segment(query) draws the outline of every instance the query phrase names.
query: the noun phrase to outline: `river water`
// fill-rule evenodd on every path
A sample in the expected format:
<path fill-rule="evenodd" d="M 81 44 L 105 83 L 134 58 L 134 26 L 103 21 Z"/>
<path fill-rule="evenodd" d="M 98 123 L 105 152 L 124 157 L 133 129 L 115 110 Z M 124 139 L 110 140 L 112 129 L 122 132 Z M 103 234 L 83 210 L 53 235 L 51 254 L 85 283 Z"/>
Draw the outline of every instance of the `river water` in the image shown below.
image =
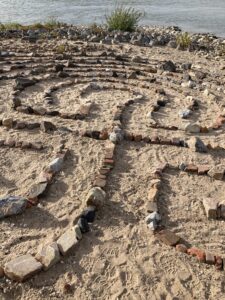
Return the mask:
<path fill-rule="evenodd" d="M 225 36 L 225 0 L 149 0 L 131 1 L 123 0 L 116 3 L 127 4 L 146 13 L 141 23 L 148 25 L 176 25 L 187 31 L 196 32 L 210 32 L 220 36 Z M 0 22 L 18 22 L 24 24 L 28 24 L 45 20 L 50 17 L 56 17 L 60 21 L 76 24 L 104 23 L 105 17 L 115 6 L 115 2 L 107 0 L 19 0 L 0 0 Z"/>

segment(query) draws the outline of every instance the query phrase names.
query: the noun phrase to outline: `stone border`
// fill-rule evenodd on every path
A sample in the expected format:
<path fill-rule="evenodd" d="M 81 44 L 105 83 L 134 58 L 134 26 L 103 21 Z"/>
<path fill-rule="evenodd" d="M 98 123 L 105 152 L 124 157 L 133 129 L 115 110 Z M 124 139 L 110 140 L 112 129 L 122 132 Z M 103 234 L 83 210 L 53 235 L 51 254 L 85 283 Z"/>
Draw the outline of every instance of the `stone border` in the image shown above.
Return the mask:
<path fill-rule="evenodd" d="M 113 168 L 114 162 L 113 158 L 115 149 L 115 144 L 108 142 L 105 149 L 105 157 L 102 165 L 93 183 L 93 187 L 89 192 L 86 199 L 87 208 L 76 218 L 77 224 L 67 229 L 57 240 L 41 246 L 35 257 L 29 254 L 20 256 L 12 260 L 5 264 L 3 272 L 10 279 L 20 282 L 30 278 L 42 270 L 46 271 L 61 260 L 61 255 L 63 256 L 67 255 L 82 238 L 83 234 L 87 233 L 90 229 L 90 224 L 94 221 L 96 212 L 104 204 L 106 197 L 105 189 L 107 176 Z M 40 195 L 40 188 L 44 184 L 45 190 L 50 182 L 53 175 L 60 170 L 62 163 L 58 164 L 59 161 L 62 162 L 66 156 L 67 150 L 64 152 L 60 152 L 54 161 L 50 164 L 45 172 L 41 175 L 41 179 L 38 184 L 39 186 L 34 187 L 32 197 L 28 195 L 28 200 L 37 203 L 36 201 Z"/>
<path fill-rule="evenodd" d="M 177 235 L 170 230 L 161 226 L 160 224 L 161 216 L 158 211 L 157 203 L 159 195 L 163 173 L 166 168 L 170 168 L 174 169 L 174 167 L 167 164 L 165 164 L 158 167 L 153 173 L 153 178 L 151 182 L 151 186 L 148 195 L 148 202 L 146 208 L 149 214 L 145 219 L 148 226 L 153 232 L 156 239 L 165 244 L 169 246 L 174 247 L 179 252 L 185 253 L 191 256 L 196 257 L 199 262 L 205 263 L 211 265 L 215 265 L 217 270 L 225 270 L 225 259 L 220 256 L 214 254 L 204 250 L 199 249 L 195 247 L 191 247 L 183 240 Z M 216 219 L 221 217 L 225 217 L 225 204 L 223 203 L 219 205 L 217 201 L 213 199 L 204 199 L 203 203 L 208 219 Z M 175 168 L 179 170 L 176 166 Z"/>

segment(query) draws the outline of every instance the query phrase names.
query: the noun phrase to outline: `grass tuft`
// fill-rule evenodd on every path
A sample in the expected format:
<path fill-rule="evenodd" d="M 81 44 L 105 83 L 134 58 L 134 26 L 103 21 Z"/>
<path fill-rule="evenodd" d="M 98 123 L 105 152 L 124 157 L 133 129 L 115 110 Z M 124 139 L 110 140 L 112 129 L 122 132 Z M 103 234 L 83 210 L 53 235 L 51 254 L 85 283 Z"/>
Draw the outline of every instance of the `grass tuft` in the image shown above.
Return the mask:
<path fill-rule="evenodd" d="M 131 32 L 135 31 L 136 28 L 139 22 L 143 16 L 143 13 L 131 7 L 118 6 L 115 9 L 111 14 L 106 16 L 106 24 L 108 28 L 109 31 L 117 30 Z"/>
<path fill-rule="evenodd" d="M 191 44 L 191 39 L 190 35 L 186 32 L 184 33 L 183 33 L 177 36 L 177 37 L 176 41 L 178 46 L 180 46 L 181 49 L 187 49 Z"/>

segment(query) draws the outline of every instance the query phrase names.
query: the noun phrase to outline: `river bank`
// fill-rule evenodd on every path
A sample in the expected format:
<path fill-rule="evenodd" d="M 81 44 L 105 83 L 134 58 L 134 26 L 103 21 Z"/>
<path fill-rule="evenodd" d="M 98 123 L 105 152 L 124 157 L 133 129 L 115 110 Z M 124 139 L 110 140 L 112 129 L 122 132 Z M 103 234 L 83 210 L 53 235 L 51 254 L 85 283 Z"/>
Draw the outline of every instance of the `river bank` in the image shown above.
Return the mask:
<path fill-rule="evenodd" d="M 36 24 L 28 26 L 24 26 L 17 24 L 16 26 L 12 24 L 11 28 L 6 27 L 0 31 L 0 39 L 20 38 L 23 40 L 27 40 L 31 42 L 35 42 L 40 39 L 45 39 L 49 40 L 53 39 L 72 40 L 74 41 L 79 40 L 90 42 L 106 44 L 110 45 L 111 44 L 128 43 L 135 45 L 148 47 L 159 46 L 168 46 L 172 48 L 177 48 L 181 50 L 211 52 L 213 51 L 215 55 L 223 56 L 225 52 L 225 39 L 211 34 L 193 34 L 189 33 L 185 34 L 180 28 L 175 26 L 167 27 L 161 27 L 139 26 L 136 31 L 132 33 L 126 32 L 116 32 L 118 31 L 109 32 L 105 27 L 94 24 L 90 26 L 77 26 L 59 23 Z M 13 29 L 13 27 L 19 27 L 19 29 Z"/>

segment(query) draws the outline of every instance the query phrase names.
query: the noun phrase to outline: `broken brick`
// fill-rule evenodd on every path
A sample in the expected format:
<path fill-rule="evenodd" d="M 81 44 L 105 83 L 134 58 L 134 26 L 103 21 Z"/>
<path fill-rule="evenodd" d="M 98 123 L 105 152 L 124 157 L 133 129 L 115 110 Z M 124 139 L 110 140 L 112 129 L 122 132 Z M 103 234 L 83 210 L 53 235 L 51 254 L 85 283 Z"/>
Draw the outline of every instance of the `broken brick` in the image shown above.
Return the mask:
<path fill-rule="evenodd" d="M 187 253 L 190 255 L 195 257 L 201 262 L 205 262 L 206 258 L 205 252 L 203 250 L 193 247 L 189 249 L 188 248 Z"/>
<path fill-rule="evenodd" d="M 210 168 L 208 165 L 199 165 L 198 168 L 198 175 L 203 175 L 207 174 Z"/>
<path fill-rule="evenodd" d="M 198 172 L 198 167 L 193 164 L 188 164 L 185 169 L 185 171 L 189 172 L 193 172 L 194 174 L 194 172 Z"/>
<path fill-rule="evenodd" d="M 218 200 L 209 198 L 205 198 L 203 201 L 203 203 L 208 219 L 217 219 L 218 202 Z"/>
<path fill-rule="evenodd" d="M 205 252 L 206 258 L 206 263 L 210 265 L 214 265 L 215 263 L 215 256 L 211 253 L 207 251 Z"/>
<path fill-rule="evenodd" d="M 215 266 L 217 270 L 222 270 L 223 268 L 223 259 L 219 256 L 215 256 Z"/>

